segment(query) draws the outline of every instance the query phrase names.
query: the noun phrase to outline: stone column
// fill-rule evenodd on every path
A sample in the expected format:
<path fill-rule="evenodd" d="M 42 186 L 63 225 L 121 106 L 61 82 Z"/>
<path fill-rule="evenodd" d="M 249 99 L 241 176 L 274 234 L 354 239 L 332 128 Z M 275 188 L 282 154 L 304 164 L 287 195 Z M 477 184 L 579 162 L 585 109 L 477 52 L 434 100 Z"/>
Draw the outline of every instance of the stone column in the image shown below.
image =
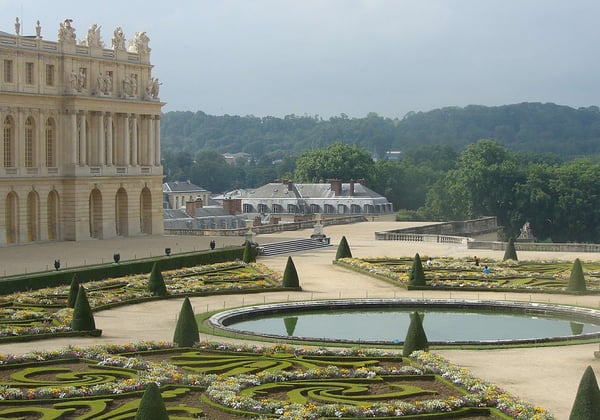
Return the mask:
<path fill-rule="evenodd" d="M 108 112 L 106 114 L 107 119 L 106 124 L 107 124 L 106 129 L 106 166 L 112 166 L 113 164 L 112 155 L 113 157 L 113 150 L 112 123 L 113 125 L 112 117 L 112 113 Z"/>
<path fill-rule="evenodd" d="M 130 123 L 128 114 L 124 114 L 123 120 L 123 127 L 124 131 L 123 136 L 123 162 L 120 162 L 125 166 L 129 166 L 129 162 L 130 138 Z"/>
<path fill-rule="evenodd" d="M 104 119 L 104 112 L 98 112 L 97 125 L 98 123 L 97 132 L 98 141 L 97 148 L 97 163 L 99 166 L 103 166 L 105 162 L 105 142 Z"/>
<path fill-rule="evenodd" d="M 155 125 L 154 134 L 154 150 L 155 154 L 154 161 L 155 166 L 161 166 L 160 136 L 160 115 L 156 115 L 154 118 L 154 127 Z"/>
<path fill-rule="evenodd" d="M 138 154 L 139 154 L 138 147 L 138 138 L 137 119 L 137 115 L 132 113 L 131 117 L 132 121 L 131 140 L 131 160 L 130 164 L 133 166 L 137 165 L 139 161 Z"/>
<path fill-rule="evenodd" d="M 87 145 L 86 130 L 87 132 L 86 111 L 81 111 L 79 115 L 80 124 L 79 139 L 80 146 L 79 161 L 80 166 L 87 166 Z"/>
<path fill-rule="evenodd" d="M 77 135 L 77 111 L 73 110 L 71 111 L 67 111 L 69 115 L 69 119 L 71 135 L 70 137 L 71 145 L 70 143 L 71 156 L 69 156 L 69 163 L 77 167 L 77 144 L 78 140 Z"/>
<path fill-rule="evenodd" d="M 154 161 L 154 121 L 152 115 L 148 115 L 147 134 L 147 153 L 146 164 L 153 167 Z"/>

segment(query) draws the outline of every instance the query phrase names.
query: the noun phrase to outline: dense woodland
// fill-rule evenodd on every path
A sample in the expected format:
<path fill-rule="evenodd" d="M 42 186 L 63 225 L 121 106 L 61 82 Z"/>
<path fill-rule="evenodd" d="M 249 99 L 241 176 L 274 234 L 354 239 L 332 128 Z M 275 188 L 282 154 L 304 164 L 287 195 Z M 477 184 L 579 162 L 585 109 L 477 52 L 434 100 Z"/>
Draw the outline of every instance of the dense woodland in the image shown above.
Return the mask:
<path fill-rule="evenodd" d="M 349 118 L 344 115 L 326 120 L 315 117 L 288 116 L 284 118 L 245 116 L 210 116 L 200 112 L 171 112 L 164 115 L 162 121 L 163 164 L 167 180 L 189 180 L 216 193 L 235 188 L 255 187 L 279 178 L 289 178 L 299 182 L 313 182 L 333 178 L 345 180 L 365 178 L 369 187 L 387 197 L 404 218 L 436 220 L 458 220 L 493 214 L 505 228 L 506 236 L 515 236 L 524 222 L 530 222 L 539 240 L 600 242 L 600 148 L 600 110 L 596 107 L 575 109 L 551 104 L 525 103 L 496 107 L 475 106 L 446 108 L 422 113 L 410 113 L 400 120 L 384 118 L 371 114 L 364 118 Z M 231 166 L 226 163 L 221 153 L 249 152 L 253 159 Z M 386 150 L 402 150 L 399 160 L 383 160 Z"/>

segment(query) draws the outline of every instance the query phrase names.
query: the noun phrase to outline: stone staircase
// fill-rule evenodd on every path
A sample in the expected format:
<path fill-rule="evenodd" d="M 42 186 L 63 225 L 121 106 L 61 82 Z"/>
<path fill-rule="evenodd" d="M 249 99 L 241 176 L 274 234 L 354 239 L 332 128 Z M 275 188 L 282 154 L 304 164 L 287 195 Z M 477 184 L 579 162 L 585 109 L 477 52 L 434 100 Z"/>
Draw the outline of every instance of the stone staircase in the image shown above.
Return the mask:
<path fill-rule="evenodd" d="M 332 246 L 326 238 L 326 240 L 320 241 L 316 239 L 302 239 L 270 243 L 259 245 L 259 256 L 269 256 L 293 253 L 321 248 L 331 247 Z"/>

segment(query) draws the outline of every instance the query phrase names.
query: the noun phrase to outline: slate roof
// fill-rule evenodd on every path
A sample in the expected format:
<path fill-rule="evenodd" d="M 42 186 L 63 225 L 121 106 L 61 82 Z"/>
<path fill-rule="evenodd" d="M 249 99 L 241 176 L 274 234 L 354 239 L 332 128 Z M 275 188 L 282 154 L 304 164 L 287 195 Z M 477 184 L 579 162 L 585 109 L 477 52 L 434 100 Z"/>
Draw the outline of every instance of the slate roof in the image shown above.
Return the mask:
<path fill-rule="evenodd" d="M 207 190 L 192 183 L 188 180 L 189 181 L 181 181 L 169 182 L 163 183 L 163 192 L 169 193 L 170 192 L 180 193 L 195 192 L 208 192 Z"/>
<path fill-rule="evenodd" d="M 334 192 L 331 189 L 330 183 L 303 183 L 293 184 L 292 190 L 289 190 L 288 185 L 283 183 L 270 183 L 254 189 L 241 189 L 230 191 L 214 199 L 235 198 L 252 198 L 256 199 L 279 198 L 296 198 L 300 199 L 315 198 L 335 198 Z M 382 196 L 369 188 L 355 181 L 354 186 L 354 194 L 350 196 L 350 183 L 342 183 L 342 189 L 341 194 L 336 197 L 348 198 L 352 197 L 357 198 L 382 198 Z"/>

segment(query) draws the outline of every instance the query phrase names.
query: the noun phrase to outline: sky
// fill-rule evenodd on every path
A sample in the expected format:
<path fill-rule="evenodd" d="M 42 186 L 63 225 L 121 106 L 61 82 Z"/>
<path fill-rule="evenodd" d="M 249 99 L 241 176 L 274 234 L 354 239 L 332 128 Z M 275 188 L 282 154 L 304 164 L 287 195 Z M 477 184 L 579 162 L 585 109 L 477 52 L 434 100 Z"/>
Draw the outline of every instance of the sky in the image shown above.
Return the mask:
<path fill-rule="evenodd" d="M 36 20 L 40 20 L 44 39 L 56 42 L 59 23 L 66 18 L 72 18 L 78 40 L 84 38 L 90 25 L 99 24 L 104 43 L 110 47 L 113 30 L 121 25 L 128 41 L 139 31 L 145 31 L 150 39 L 152 75 L 161 81 L 160 99 L 166 103 L 162 111 L 200 111 L 213 115 L 269 116 L 306 115 L 328 118 L 343 114 L 360 119 L 372 111 L 383 117 L 401 118 L 409 112 L 427 111 L 447 106 L 487 105 L 494 106 L 526 102 L 550 102 L 575 107 L 598 105 L 600 101 L 600 1 L 593 0 L 182 0 L 151 2 L 140 0 L 87 2 L 79 1 L 0 0 L 0 31 L 13 33 L 15 17 L 20 17 L 22 35 L 35 35 Z"/>

